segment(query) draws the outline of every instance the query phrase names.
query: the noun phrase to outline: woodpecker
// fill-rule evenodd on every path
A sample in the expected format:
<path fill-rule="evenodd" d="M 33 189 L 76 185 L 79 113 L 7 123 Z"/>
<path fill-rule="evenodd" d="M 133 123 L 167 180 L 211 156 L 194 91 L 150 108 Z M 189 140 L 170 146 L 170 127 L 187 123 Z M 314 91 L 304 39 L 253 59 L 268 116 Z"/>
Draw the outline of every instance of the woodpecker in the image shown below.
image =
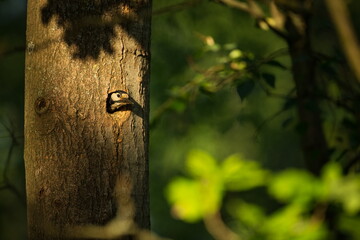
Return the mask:
<path fill-rule="evenodd" d="M 107 112 L 109 113 L 113 113 L 120 110 L 122 107 L 133 105 L 133 103 L 130 99 L 129 94 L 124 91 L 120 90 L 109 93 L 108 96 L 106 106 Z"/>

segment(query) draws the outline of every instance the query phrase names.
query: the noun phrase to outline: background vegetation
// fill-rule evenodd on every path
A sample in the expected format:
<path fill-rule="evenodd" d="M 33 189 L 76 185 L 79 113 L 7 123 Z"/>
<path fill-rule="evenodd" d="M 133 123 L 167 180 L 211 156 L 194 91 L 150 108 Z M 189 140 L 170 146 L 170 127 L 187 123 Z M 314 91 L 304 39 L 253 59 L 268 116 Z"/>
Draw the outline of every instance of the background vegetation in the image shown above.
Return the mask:
<path fill-rule="evenodd" d="M 322 101 L 322 122 L 332 159 L 319 176 L 314 176 L 306 169 L 301 150 L 301 125 L 298 120 L 294 97 L 294 84 L 291 73 L 291 64 L 286 42 L 248 14 L 215 1 L 176 1 L 154 0 L 154 12 L 152 30 L 151 111 L 150 167 L 152 228 L 159 235 L 174 239 L 284 239 L 360 239 L 360 233 L 356 227 L 359 223 L 360 197 L 360 181 L 357 168 L 348 163 L 358 156 L 359 136 L 359 124 L 355 114 L 343 107 L 357 108 L 359 88 L 352 82 L 355 78 L 346 61 L 333 24 L 322 2 L 315 18 L 312 37 L 315 49 L 321 55 L 319 77 L 323 80 L 321 87 L 333 101 Z M 25 2 L 21 0 L 1 0 L 0 5 L 0 79 L 1 83 L 0 126 L 0 239 L 26 239 L 26 217 L 23 161 L 22 156 L 23 92 L 25 29 Z M 355 30 L 360 31 L 360 22 L 355 17 L 360 10 L 358 1 L 348 1 Z M 345 92 L 339 83 L 347 85 L 352 91 Z M 224 228 L 217 228 L 225 223 Z"/>

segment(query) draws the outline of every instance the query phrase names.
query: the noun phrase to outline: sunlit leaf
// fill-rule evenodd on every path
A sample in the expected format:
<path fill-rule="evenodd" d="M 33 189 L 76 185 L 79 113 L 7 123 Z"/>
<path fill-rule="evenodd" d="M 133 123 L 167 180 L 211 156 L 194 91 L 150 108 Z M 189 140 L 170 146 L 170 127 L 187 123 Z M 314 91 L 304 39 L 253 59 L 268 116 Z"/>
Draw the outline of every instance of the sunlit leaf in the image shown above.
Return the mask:
<path fill-rule="evenodd" d="M 237 85 L 237 92 L 240 98 L 243 100 L 252 92 L 255 86 L 255 85 L 254 81 L 250 80 L 248 80 L 246 81 L 241 83 Z"/>
<path fill-rule="evenodd" d="M 238 219 L 242 222 L 251 227 L 255 228 L 262 224 L 263 222 L 266 218 L 265 214 L 262 208 L 256 205 L 252 204 L 240 200 L 235 202 L 234 202 L 228 206 L 228 210 L 230 214 Z"/>
<path fill-rule="evenodd" d="M 261 29 L 266 31 L 269 30 L 269 27 L 267 22 L 263 20 L 260 20 L 257 22 L 257 26 Z"/>
<path fill-rule="evenodd" d="M 269 240 L 322 240 L 326 239 L 327 232 L 324 226 L 321 221 L 315 221 L 310 218 L 303 217 L 303 208 L 299 205 L 291 204 L 273 214 L 265 221 L 261 231 L 263 231 Z"/>
<path fill-rule="evenodd" d="M 203 215 L 201 205 L 202 194 L 200 190 L 200 184 L 195 181 L 183 178 L 177 178 L 171 182 L 168 186 L 166 190 L 166 195 L 168 200 L 172 206 L 172 212 L 175 217 L 186 221 L 193 222 L 200 219 Z"/>
<path fill-rule="evenodd" d="M 360 212 L 360 177 L 356 175 L 351 175 L 353 176 L 347 176 L 341 179 L 341 180 L 334 183 L 330 186 L 332 188 L 329 190 L 331 193 L 331 197 L 336 201 L 342 203 L 344 209 L 347 214 L 352 215 L 356 214 L 356 213 Z"/>
<path fill-rule="evenodd" d="M 267 172 L 261 168 L 259 164 L 254 161 L 250 161 L 242 159 L 240 155 L 232 155 L 223 161 L 221 166 L 221 170 L 224 183 L 227 190 L 232 191 L 241 191 L 246 190 L 263 185 L 267 176 Z"/>
<path fill-rule="evenodd" d="M 216 178 L 203 179 L 199 180 L 192 180 L 184 178 L 177 178 L 170 183 L 167 188 L 166 195 L 168 200 L 172 206 L 172 212 L 175 217 L 181 219 L 185 221 L 192 222 L 199 220 L 204 217 L 208 215 L 213 214 L 220 208 L 223 195 L 223 191 L 222 186 L 220 181 L 216 181 Z"/>
<path fill-rule="evenodd" d="M 229 57 L 232 59 L 236 59 L 242 57 L 243 55 L 242 51 L 238 49 L 236 49 L 232 50 L 229 54 Z"/>
<path fill-rule="evenodd" d="M 246 62 L 242 61 L 240 62 L 232 62 L 230 65 L 231 68 L 235 70 L 242 70 L 246 68 L 247 66 Z"/>
<path fill-rule="evenodd" d="M 199 88 L 201 92 L 205 93 L 206 94 L 211 94 L 215 93 L 218 89 L 217 89 L 216 85 L 210 82 L 203 82 L 205 83 L 201 84 L 200 88 Z"/>
<path fill-rule="evenodd" d="M 199 150 L 193 150 L 191 151 L 190 151 L 187 157 L 186 164 L 186 168 L 188 173 L 195 177 L 207 177 L 209 176 L 217 173 L 218 169 L 217 161 L 209 154 L 207 152 Z"/>
<path fill-rule="evenodd" d="M 321 183 L 318 179 L 311 175 L 307 172 L 299 170 L 287 170 L 280 173 L 274 175 L 273 179 L 269 184 L 269 191 L 271 195 L 282 201 L 287 202 L 291 202 L 306 203 L 311 200 L 319 198 L 322 192 L 322 187 Z"/>
<path fill-rule="evenodd" d="M 209 36 L 206 36 L 204 39 L 204 43 L 205 41 L 206 45 L 211 46 L 215 45 L 215 41 L 214 41 L 213 37 Z"/>
<path fill-rule="evenodd" d="M 345 197 L 344 195 L 343 199 L 344 209 L 348 214 L 353 215 L 357 214 L 359 212 L 360 208 L 360 198 L 359 187 L 360 182 L 357 182 L 356 185 L 358 186 L 352 186 L 350 187 L 354 188 L 352 193 L 349 194 Z M 355 189 L 356 188 L 358 189 Z"/>
<path fill-rule="evenodd" d="M 338 163 L 334 162 L 329 162 L 331 163 L 326 164 L 323 169 L 322 172 L 322 178 L 325 184 L 326 184 L 330 185 L 339 181 L 342 177 L 342 171 L 341 167 Z"/>
<path fill-rule="evenodd" d="M 303 210 L 304 209 L 301 208 L 297 205 L 290 205 L 278 211 L 277 211 L 269 217 L 268 216 L 267 221 L 264 222 L 263 231 L 269 236 L 271 236 L 271 239 L 279 239 L 284 240 L 291 235 L 292 230 L 300 220 L 301 214 Z"/>
<path fill-rule="evenodd" d="M 276 23 L 275 19 L 271 17 L 267 17 L 266 20 L 267 24 L 273 27 L 276 27 Z"/>
<path fill-rule="evenodd" d="M 205 47 L 205 51 L 216 52 L 220 50 L 221 48 L 222 47 L 218 44 L 214 44 L 212 45 L 208 45 Z"/>

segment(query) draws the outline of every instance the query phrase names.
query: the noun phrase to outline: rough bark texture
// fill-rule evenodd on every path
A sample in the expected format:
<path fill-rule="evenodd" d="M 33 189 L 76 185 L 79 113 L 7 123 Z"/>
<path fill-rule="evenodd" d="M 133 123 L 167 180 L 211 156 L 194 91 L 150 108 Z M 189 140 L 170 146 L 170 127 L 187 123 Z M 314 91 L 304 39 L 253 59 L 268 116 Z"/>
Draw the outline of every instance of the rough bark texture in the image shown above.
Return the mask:
<path fill-rule="evenodd" d="M 29 240 L 52 239 L 69 239 L 62 230 L 67 226 L 90 224 L 103 225 L 115 217 L 118 206 L 114 193 L 116 182 L 121 178 L 127 180 L 122 182 L 121 188 L 131 189 L 131 195 L 136 207 L 135 221 L 142 228 L 149 228 L 148 177 L 148 122 L 149 49 L 151 0 L 77 0 L 29 0 L 28 5 L 25 98 L 25 154 L 29 234 Z M 110 114 L 106 112 L 106 100 L 109 92 L 123 90 L 127 91 L 135 103 L 132 108 Z"/>

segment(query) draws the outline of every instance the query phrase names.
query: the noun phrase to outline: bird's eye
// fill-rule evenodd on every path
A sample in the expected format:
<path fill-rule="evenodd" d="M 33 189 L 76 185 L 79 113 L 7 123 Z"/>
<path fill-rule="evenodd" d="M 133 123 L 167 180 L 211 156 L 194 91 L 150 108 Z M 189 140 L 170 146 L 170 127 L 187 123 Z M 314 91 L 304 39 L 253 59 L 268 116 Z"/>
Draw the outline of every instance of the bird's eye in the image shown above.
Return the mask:
<path fill-rule="evenodd" d="M 119 93 L 118 92 L 116 96 L 119 98 L 121 97 L 121 94 Z"/>

